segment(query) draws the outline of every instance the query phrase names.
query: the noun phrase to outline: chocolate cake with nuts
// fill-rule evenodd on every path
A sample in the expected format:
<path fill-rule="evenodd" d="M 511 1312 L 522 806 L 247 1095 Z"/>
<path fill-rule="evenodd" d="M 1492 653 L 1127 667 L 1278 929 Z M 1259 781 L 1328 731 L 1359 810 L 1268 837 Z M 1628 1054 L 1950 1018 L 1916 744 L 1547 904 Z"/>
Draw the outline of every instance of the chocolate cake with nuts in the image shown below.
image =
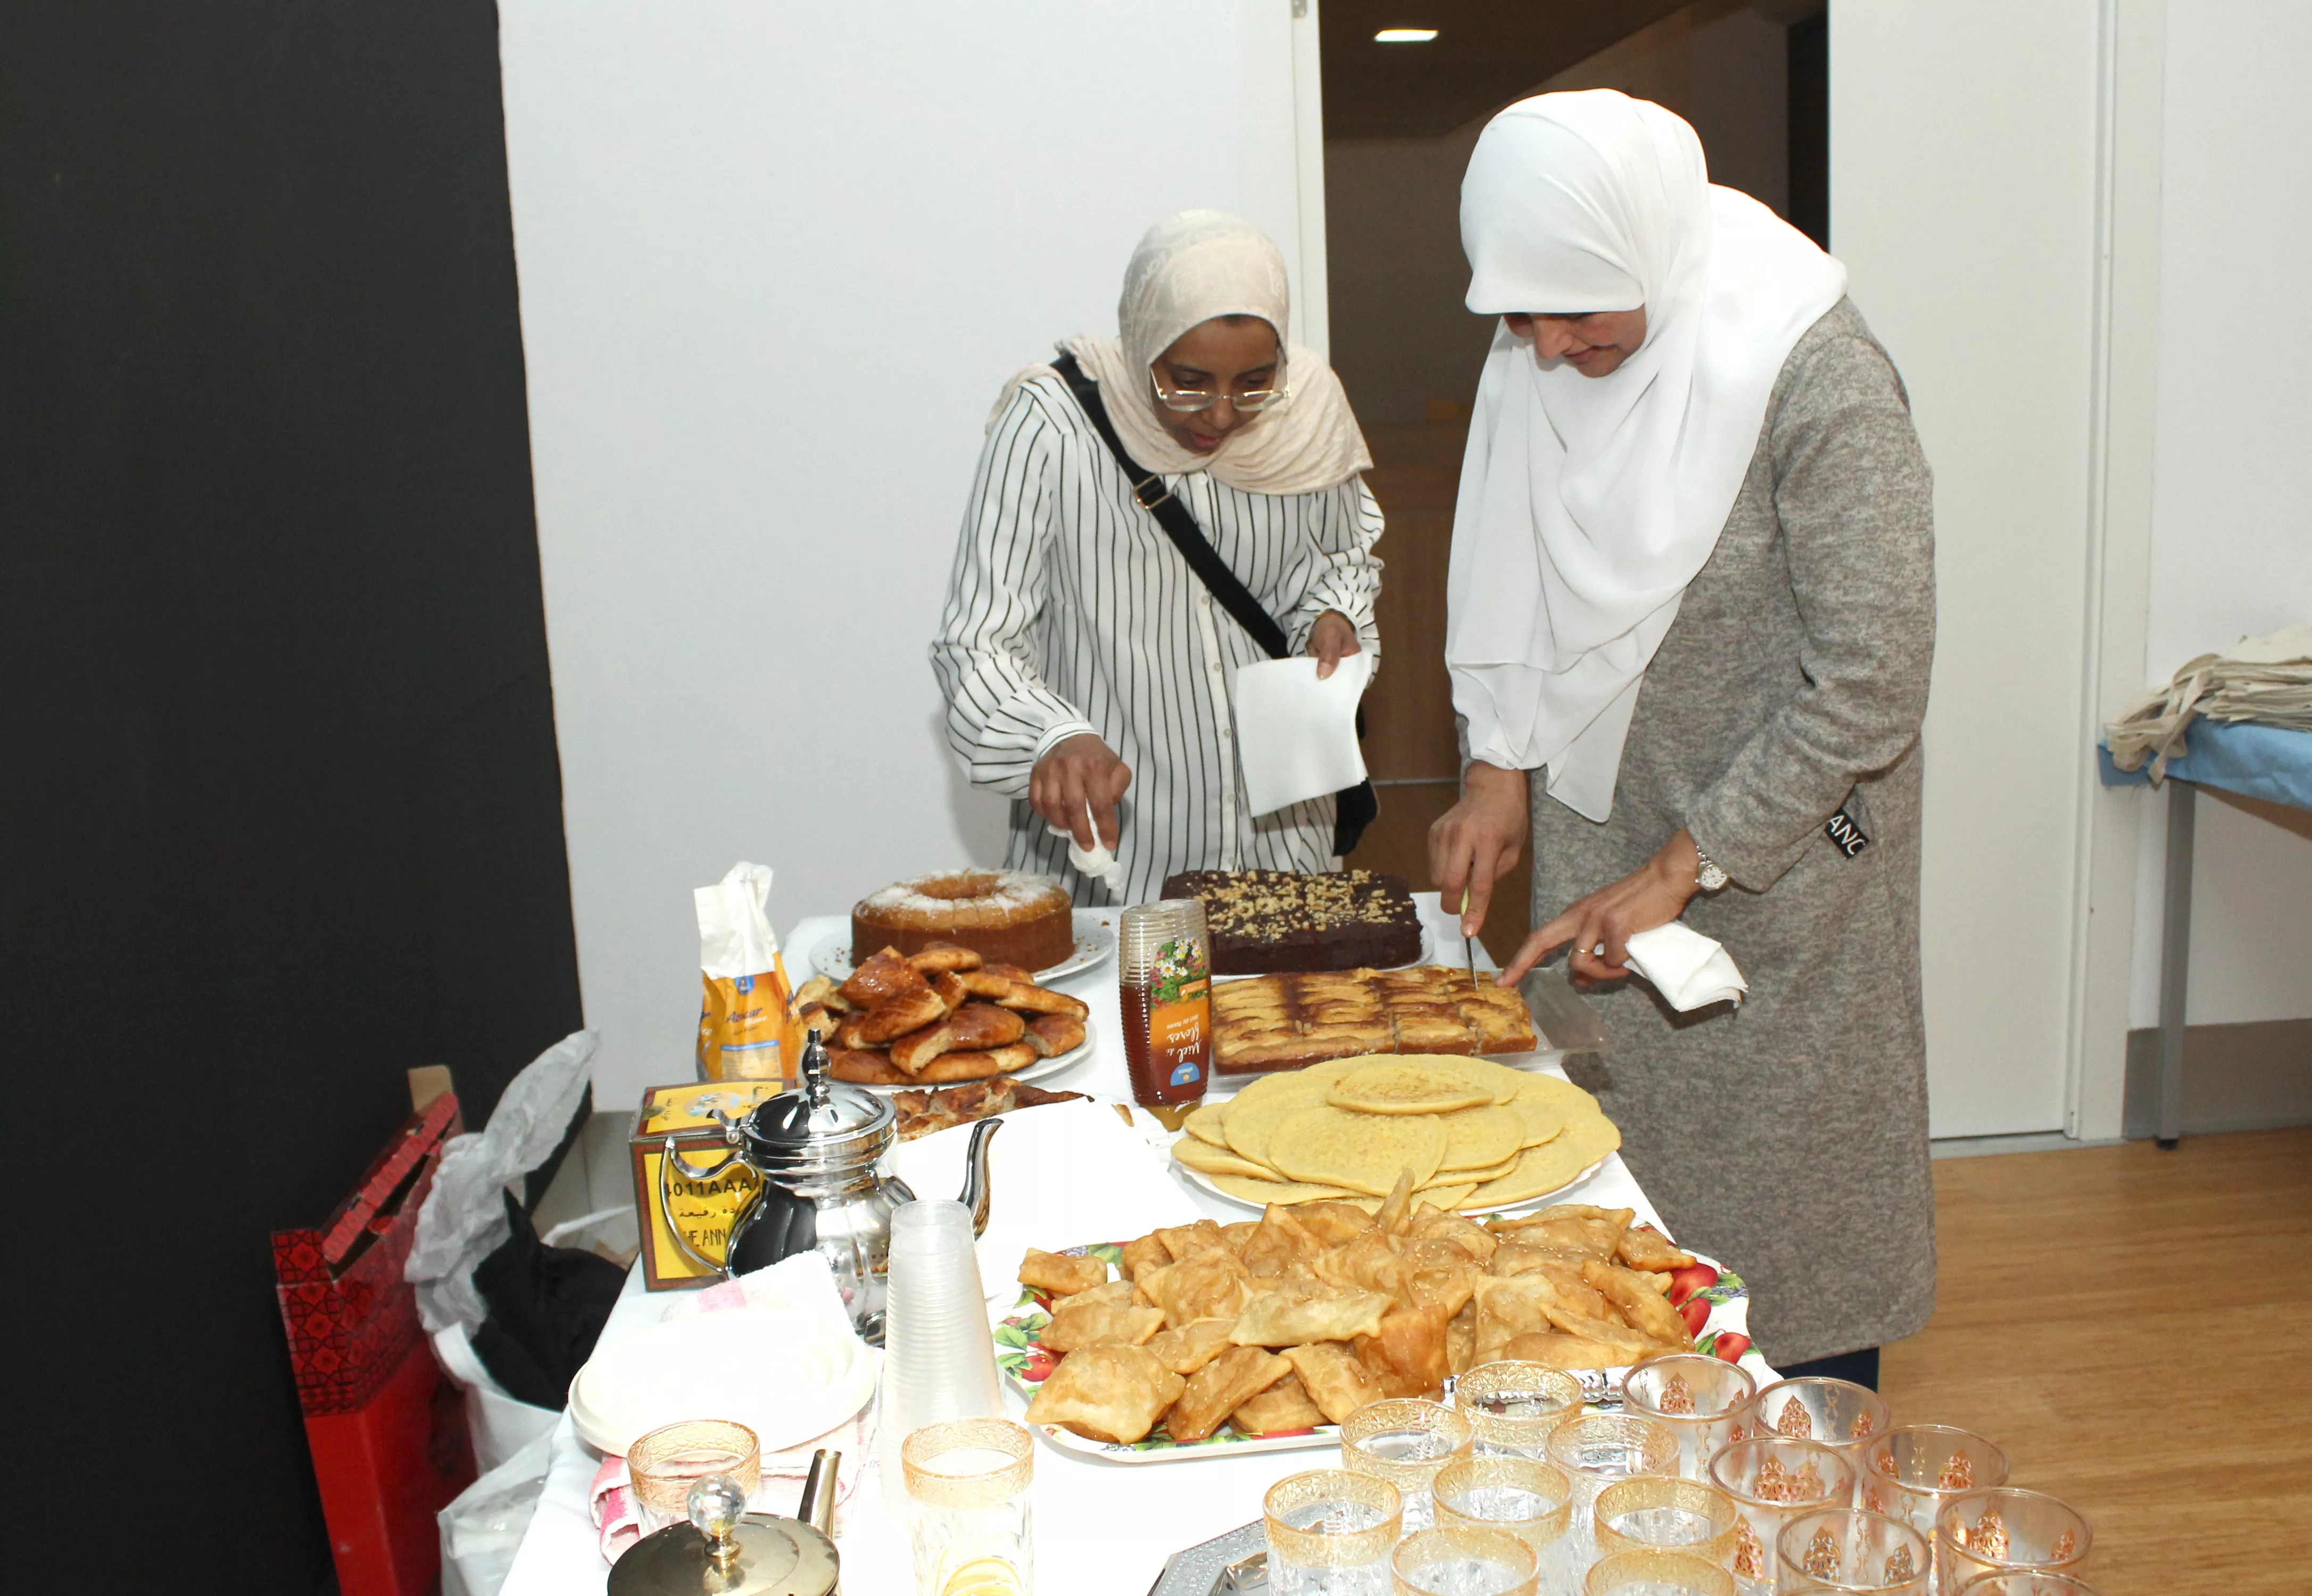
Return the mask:
<path fill-rule="evenodd" d="M 1313 874 L 1254 869 L 1183 872 L 1168 877 L 1162 892 L 1167 898 L 1197 897 L 1204 904 L 1213 975 L 1342 970 L 1407 964 L 1421 955 L 1421 925 L 1406 882 L 1400 876 L 1362 870 Z"/>

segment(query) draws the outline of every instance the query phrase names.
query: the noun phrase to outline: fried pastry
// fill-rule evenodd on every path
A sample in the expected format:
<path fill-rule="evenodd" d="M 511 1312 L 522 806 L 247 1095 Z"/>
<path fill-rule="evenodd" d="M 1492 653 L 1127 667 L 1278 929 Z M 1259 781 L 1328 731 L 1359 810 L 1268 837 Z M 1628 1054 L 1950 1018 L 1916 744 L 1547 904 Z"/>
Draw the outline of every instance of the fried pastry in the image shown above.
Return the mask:
<path fill-rule="evenodd" d="M 1185 1443 L 1202 1440 L 1213 1434 L 1238 1407 L 1293 1371 L 1287 1359 L 1254 1346 L 1234 1345 L 1187 1378 L 1183 1392 L 1165 1416 L 1165 1428 L 1173 1440 Z"/>
<path fill-rule="evenodd" d="M 1689 1266 L 1695 1261 L 1694 1255 L 1673 1245 L 1665 1236 L 1651 1226 L 1634 1226 L 1625 1231 L 1617 1244 L 1616 1254 L 1622 1263 L 1632 1269 L 1659 1272 L 1668 1272 Z"/>
<path fill-rule="evenodd" d="M 1186 1376 L 1193 1374 L 1232 1346 L 1229 1339 L 1232 1321 L 1213 1319 L 1196 1321 L 1182 1326 L 1161 1330 L 1143 1344 L 1175 1373 Z"/>
<path fill-rule="evenodd" d="M 1556 1332 L 1539 1332 L 1517 1336 L 1496 1355 L 1506 1359 L 1540 1363 L 1562 1369 L 1575 1370 L 1612 1368 L 1633 1361 L 1622 1347 L 1594 1341 L 1580 1336 Z"/>
<path fill-rule="evenodd" d="M 1583 1280 L 1610 1303 L 1627 1324 L 1658 1343 L 1685 1350 L 1691 1348 L 1692 1338 L 1680 1314 L 1651 1284 L 1651 1279 L 1634 1271 L 1592 1260 L 1583 1265 Z"/>
<path fill-rule="evenodd" d="M 1152 1233 L 1122 1245 L 1121 1255 L 1123 1274 L 1135 1281 L 1141 1280 L 1148 1271 L 1170 1265 L 1171 1254 L 1157 1235 Z"/>
<path fill-rule="evenodd" d="M 1283 1352 L 1327 1422 L 1341 1424 L 1358 1408 L 1381 1398 L 1381 1391 L 1350 1346 L 1343 1342 L 1330 1341 L 1291 1346 Z"/>
<path fill-rule="evenodd" d="M 916 953 L 907 957 L 907 962 L 917 970 L 927 974 L 935 971 L 959 972 L 978 970 L 985 962 L 981 955 L 976 951 L 949 943 L 935 941 L 927 944 Z"/>
<path fill-rule="evenodd" d="M 1325 1422 L 1325 1416 L 1308 1393 L 1297 1374 L 1290 1372 L 1274 1384 L 1240 1404 L 1230 1417 L 1230 1426 L 1245 1434 L 1261 1435 L 1307 1430 Z"/>
<path fill-rule="evenodd" d="M 897 996 L 930 990 L 924 976 L 893 949 L 886 946 L 858 965 L 849 978 L 837 989 L 843 998 L 863 1009 Z"/>
<path fill-rule="evenodd" d="M 1088 1347 L 1113 1343 L 1138 1346 L 1145 1343 L 1163 1327 L 1163 1313 L 1155 1307 L 1135 1307 L 1126 1302 L 1084 1304 L 1055 1313 L 1038 1338 L 1042 1345 L 1055 1353 L 1067 1355 Z"/>
<path fill-rule="evenodd" d="M 1354 1338 L 1352 1344 L 1359 1360 L 1375 1383 L 1387 1397 L 1425 1397 L 1440 1395 L 1448 1368 L 1445 1328 L 1448 1318 L 1411 1308 L 1387 1314 L 1373 1333 Z"/>
<path fill-rule="evenodd" d="M 1128 1304 L 1134 1302 L 1136 1287 L 1132 1281 L 1120 1279 L 1092 1286 L 1082 1291 L 1057 1297 L 1051 1304 L 1050 1312 L 1055 1317 L 1060 1313 L 1074 1308 L 1112 1304 Z"/>
<path fill-rule="evenodd" d="M 1230 1340 L 1239 1345 L 1285 1347 L 1319 1340 L 1347 1340 L 1359 1334 L 1375 1334 L 1392 1301 L 1386 1294 L 1286 1278 L 1269 1284 L 1243 1304 L 1231 1332 Z"/>
<path fill-rule="evenodd" d="M 1086 1347 L 1062 1358 L 1038 1388 L 1025 1414 L 1029 1423 L 1058 1425 L 1093 1440 L 1129 1444 L 1143 1439 L 1185 1390 L 1185 1382 L 1143 1347 L 1110 1344 Z"/>
<path fill-rule="evenodd" d="M 1020 1284 L 1061 1295 L 1074 1295 L 1105 1283 L 1108 1278 L 1108 1265 L 1098 1256 L 1054 1253 L 1029 1248 L 1016 1275 Z"/>
<path fill-rule="evenodd" d="M 1251 1283 L 1242 1262 L 1223 1248 L 1202 1252 L 1135 1277 L 1135 1283 L 1162 1310 L 1166 1325 L 1177 1328 L 1202 1319 L 1235 1319 L 1251 1295 Z"/>

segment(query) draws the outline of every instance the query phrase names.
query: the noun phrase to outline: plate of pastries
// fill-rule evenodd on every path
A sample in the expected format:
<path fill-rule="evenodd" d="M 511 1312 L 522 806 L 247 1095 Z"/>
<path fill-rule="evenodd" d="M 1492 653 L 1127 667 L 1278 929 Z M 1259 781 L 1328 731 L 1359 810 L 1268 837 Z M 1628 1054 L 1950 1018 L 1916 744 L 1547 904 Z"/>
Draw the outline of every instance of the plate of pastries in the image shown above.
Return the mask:
<path fill-rule="evenodd" d="M 1215 1070 L 1222 1076 L 1285 1070 L 1340 1058 L 1379 1053 L 1502 1054 L 1531 1051 L 1539 1044 L 1536 1028 L 1520 992 L 1463 967 L 1430 964 L 1391 970 L 1371 968 L 1277 973 L 1214 982 L 1212 998 Z"/>
<path fill-rule="evenodd" d="M 973 949 L 935 941 L 907 955 L 888 946 L 867 958 L 840 984 L 822 974 L 805 981 L 796 994 L 801 1024 L 817 1030 L 828 1047 L 830 1074 L 836 1079 L 877 1089 L 917 1089 L 1008 1076 L 1015 1084 L 1033 1081 L 1066 1067 L 1087 1049 L 1089 1006 L 1073 996 L 1042 986 L 1021 966 L 990 961 Z"/>
<path fill-rule="evenodd" d="M 1441 1397 L 1447 1380 L 1484 1362 L 1530 1360 L 1576 1372 L 1625 1367 L 1651 1356 L 1699 1350 L 1735 1360 L 1749 1348 L 1744 1283 L 1635 1219 L 1634 1210 L 1567 1204 L 1481 1223 L 1418 1200 L 1408 1173 L 1371 1209 L 1338 1199 L 1269 1208 L 1259 1219 L 1222 1225 L 1206 1217 L 1125 1242 L 1025 1254 L 1019 1305 L 996 1330 L 997 1363 L 1030 1400 L 1026 1417 L 1061 1447 L 1131 1463 L 1336 1444 L 1336 1426 L 1362 1405 L 1389 1397 Z"/>

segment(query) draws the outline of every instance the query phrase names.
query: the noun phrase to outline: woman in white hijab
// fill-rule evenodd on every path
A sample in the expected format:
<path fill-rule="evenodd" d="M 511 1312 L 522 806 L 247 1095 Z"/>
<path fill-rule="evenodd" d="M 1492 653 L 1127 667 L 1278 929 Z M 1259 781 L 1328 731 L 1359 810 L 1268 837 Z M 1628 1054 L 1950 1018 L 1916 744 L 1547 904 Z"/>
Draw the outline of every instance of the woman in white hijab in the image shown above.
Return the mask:
<path fill-rule="evenodd" d="M 1152 227 L 1132 257 L 1118 309 L 1119 337 L 1077 337 L 1008 384 L 990 421 L 932 660 L 948 704 L 947 735 L 971 782 L 1013 798 L 1005 865 L 1063 876 L 1082 903 L 1154 899 L 1169 873 L 1198 868 L 1331 869 L 1335 861 L 1335 800 L 1328 796 L 1257 817 L 1247 813 L 1230 709 L 1237 669 L 1271 655 L 1195 571 L 1154 511 L 1178 505 L 1249 597 L 1278 647 L 1315 655 L 1325 676 L 1346 655 L 1375 650 L 1380 512 L 1359 475 L 1371 463 L 1337 377 L 1315 352 L 1290 342 L 1286 268 L 1273 242 L 1250 224 L 1216 211 L 1188 211 Z M 1104 882 L 1073 867 L 1069 845 L 1111 848 L 1119 870 Z M 1103 439 L 1087 402 L 1113 427 L 1115 448 Z"/>
<path fill-rule="evenodd" d="M 1693 129 L 1662 108 L 1603 91 L 1537 97 L 1501 112 L 1476 145 L 1461 193 L 1471 311 L 1502 318 L 1480 380 L 1453 534 L 1447 655 L 1469 754 L 1463 800 L 1432 831 L 1432 870 L 1450 900 L 1467 885 L 1471 928 L 1530 838 L 1536 929 L 1503 975 L 1510 981 L 1561 946 L 1577 979 L 1616 984 L 1598 998 L 1616 1040 L 1598 1084 L 1633 1168 L 1681 1240 L 1728 1260 L 1752 1284 L 1754 1334 L 1778 1367 L 1826 1358 L 1875 1382 L 1877 1347 L 1920 1328 L 1932 1305 L 1933 1260 L 1918 969 L 1919 744 L 1933 637 L 1931 486 L 1898 376 L 1845 294 L 1844 268 L 1753 199 L 1710 184 Z M 1747 1001 L 1679 1014 L 1628 974 L 1627 938 L 1679 918 L 1724 944 L 1749 983 Z"/>

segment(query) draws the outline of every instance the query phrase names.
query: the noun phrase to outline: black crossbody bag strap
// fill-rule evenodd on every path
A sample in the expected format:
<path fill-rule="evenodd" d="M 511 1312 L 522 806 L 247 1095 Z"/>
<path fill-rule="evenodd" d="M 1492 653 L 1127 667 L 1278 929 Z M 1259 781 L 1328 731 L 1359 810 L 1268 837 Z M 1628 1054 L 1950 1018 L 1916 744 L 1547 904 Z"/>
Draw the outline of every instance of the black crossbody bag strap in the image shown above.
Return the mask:
<path fill-rule="evenodd" d="M 1213 596 L 1273 659 L 1292 655 L 1287 635 L 1203 535 L 1193 516 L 1164 485 L 1160 477 L 1133 460 L 1113 427 L 1096 381 L 1084 372 L 1072 353 L 1064 353 L 1052 362 L 1131 484 L 1135 500 L 1151 513 Z"/>
<path fill-rule="evenodd" d="M 1191 513 L 1164 485 L 1160 476 L 1140 466 L 1130 456 L 1110 421 L 1097 381 L 1083 371 L 1072 352 L 1063 352 L 1051 362 L 1130 483 L 1135 501 L 1152 515 L 1210 593 L 1273 659 L 1292 657 L 1288 636 L 1207 540 Z M 1336 855 L 1352 851 L 1379 810 L 1377 794 L 1369 781 L 1336 794 Z M 1361 739 L 1366 728 L 1361 706 L 1356 715 L 1356 730 Z"/>

